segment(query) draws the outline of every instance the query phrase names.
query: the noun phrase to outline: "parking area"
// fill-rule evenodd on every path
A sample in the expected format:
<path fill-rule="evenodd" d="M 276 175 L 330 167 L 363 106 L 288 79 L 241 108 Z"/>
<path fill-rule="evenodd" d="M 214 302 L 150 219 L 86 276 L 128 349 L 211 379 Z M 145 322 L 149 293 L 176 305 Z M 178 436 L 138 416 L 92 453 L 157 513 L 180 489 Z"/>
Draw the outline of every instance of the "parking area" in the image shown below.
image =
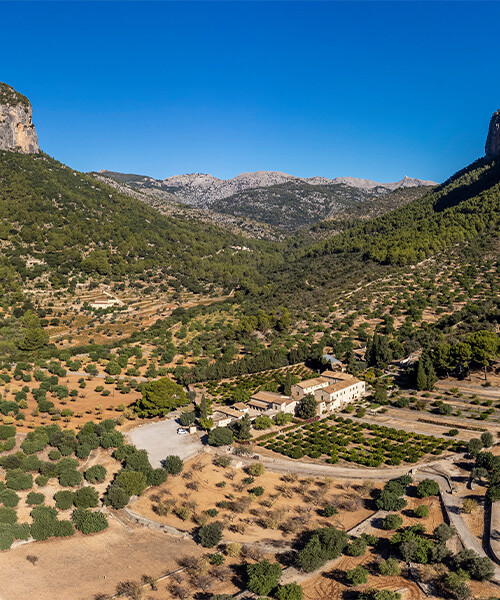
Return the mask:
<path fill-rule="evenodd" d="M 161 466 L 161 461 L 169 455 L 177 455 L 184 461 L 195 456 L 202 451 L 202 444 L 200 440 L 199 434 L 194 434 L 178 435 L 177 430 L 180 426 L 173 415 L 169 418 L 162 421 L 138 427 L 128 432 L 127 436 L 131 443 L 140 449 L 146 449 L 152 466 L 156 468 Z"/>

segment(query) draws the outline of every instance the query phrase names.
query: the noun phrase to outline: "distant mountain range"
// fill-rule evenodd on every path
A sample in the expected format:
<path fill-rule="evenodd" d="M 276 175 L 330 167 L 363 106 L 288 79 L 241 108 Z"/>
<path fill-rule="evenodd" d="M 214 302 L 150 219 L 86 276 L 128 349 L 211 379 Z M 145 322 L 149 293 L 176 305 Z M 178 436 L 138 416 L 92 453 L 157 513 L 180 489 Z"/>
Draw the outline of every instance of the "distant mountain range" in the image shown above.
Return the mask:
<path fill-rule="evenodd" d="M 161 180 L 142 175 L 126 174 L 103 170 L 91 174 L 100 180 L 136 197 L 162 211 L 169 213 L 180 203 L 198 210 L 198 216 L 232 227 L 256 237 L 270 237 L 306 228 L 324 219 L 354 218 L 361 219 L 385 213 L 420 196 L 437 184 L 433 182 L 406 177 L 397 182 L 381 183 L 365 179 L 342 177 L 331 179 L 320 177 L 300 178 L 280 172 L 259 171 L 254 173 L 244 173 L 227 180 L 219 179 L 210 175 L 198 173 L 174 176 Z"/>
<path fill-rule="evenodd" d="M 155 179 L 148 176 L 118 173 L 113 171 L 101 170 L 99 175 L 141 190 L 152 190 L 170 195 L 178 201 L 194 206 L 205 208 L 218 200 L 229 197 L 239 192 L 250 189 L 257 189 L 284 184 L 290 182 L 307 184 L 313 186 L 334 186 L 340 184 L 363 190 L 368 190 L 379 194 L 386 193 L 401 188 L 429 186 L 436 186 L 436 182 L 411 178 L 406 176 L 398 182 L 380 183 L 372 180 L 349 177 L 338 177 L 331 179 L 318 176 L 306 178 L 297 177 L 278 171 L 260 171 L 240 174 L 231 179 L 220 179 L 208 174 L 196 173 L 172 176 L 162 180 Z"/>

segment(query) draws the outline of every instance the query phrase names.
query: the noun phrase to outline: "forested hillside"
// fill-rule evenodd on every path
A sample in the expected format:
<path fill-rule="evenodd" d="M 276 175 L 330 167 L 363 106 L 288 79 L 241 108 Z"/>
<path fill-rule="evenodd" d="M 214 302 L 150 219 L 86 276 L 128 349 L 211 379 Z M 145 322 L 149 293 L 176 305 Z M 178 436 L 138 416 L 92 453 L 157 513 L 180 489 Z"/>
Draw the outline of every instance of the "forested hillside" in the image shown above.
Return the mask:
<path fill-rule="evenodd" d="M 280 246 L 246 240 L 216 226 L 187 219 L 164 216 L 136 199 L 120 193 L 88 176 L 72 170 L 44 154 L 30 155 L 2 152 L 0 158 L 0 238 L 2 242 L 2 274 L 0 279 L 7 292 L 10 288 L 9 282 L 47 272 L 55 285 L 77 285 L 75 277 L 88 275 L 116 280 L 132 277 L 146 280 L 159 275 L 173 287 L 181 285 L 193 291 L 200 291 L 207 285 L 216 284 L 228 289 L 239 286 L 244 280 L 258 281 L 262 264 L 271 265 L 281 262 Z M 30 258 L 39 261 L 33 269 L 27 269 L 26 262 Z"/>
<path fill-rule="evenodd" d="M 439 187 L 406 206 L 381 217 L 354 227 L 344 234 L 330 239 L 307 249 L 306 254 L 312 259 L 319 256 L 348 253 L 362 253 L 363 258 L 384 264 L 406 265 L 422 260 L 457 243 L 498 232 L 500 213 L 500 160 L 483 158 L 460 171 Z"/>

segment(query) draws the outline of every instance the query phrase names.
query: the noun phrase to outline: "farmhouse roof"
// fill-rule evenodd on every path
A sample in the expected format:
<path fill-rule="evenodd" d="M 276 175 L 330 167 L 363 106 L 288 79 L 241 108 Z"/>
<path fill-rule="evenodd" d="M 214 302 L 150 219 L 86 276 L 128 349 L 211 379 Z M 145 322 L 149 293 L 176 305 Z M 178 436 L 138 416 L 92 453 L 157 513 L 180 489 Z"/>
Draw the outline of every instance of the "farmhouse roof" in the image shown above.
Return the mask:
<path fill-rule="evenodd" d="M 311 379 L 300 382 L 296 384 L 299 387 L 306 389 L 319 385 L 323 384 L 328 383 L 328 379 L 327 379 L 323 377 L 319 377 L 317 378 Z"/>
<path fill-rule="evenodd" d="M 252 395 L 251 400 L 257 400 L 262 401 L 267 403 L 282 404 L 286 404 L 290 397 L 276 393 L 264 391 L 260 391 Z"/>

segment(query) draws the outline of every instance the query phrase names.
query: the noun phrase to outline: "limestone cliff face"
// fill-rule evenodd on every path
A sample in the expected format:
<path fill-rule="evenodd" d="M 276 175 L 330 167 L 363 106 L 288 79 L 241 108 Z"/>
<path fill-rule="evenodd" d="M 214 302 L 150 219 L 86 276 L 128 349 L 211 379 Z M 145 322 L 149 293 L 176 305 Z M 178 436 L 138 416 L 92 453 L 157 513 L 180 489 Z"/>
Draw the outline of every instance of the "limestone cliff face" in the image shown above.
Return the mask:
<path fill-rule="evenodd" d="M 28 99 L 6 84 L 0 82 L 0 150 L 15 151 L 28 154 L 33 153 L 37 153 L 39 149 L 37 135 L 35 128 L 32 121 L 32 108 Z"/>
<path fill-rule="evenodd" d="M 500 109 L 494 113 L 491 119 L 486 143 L 485 150 L 486 156 L 491 157 L 500 156 Z"/>

